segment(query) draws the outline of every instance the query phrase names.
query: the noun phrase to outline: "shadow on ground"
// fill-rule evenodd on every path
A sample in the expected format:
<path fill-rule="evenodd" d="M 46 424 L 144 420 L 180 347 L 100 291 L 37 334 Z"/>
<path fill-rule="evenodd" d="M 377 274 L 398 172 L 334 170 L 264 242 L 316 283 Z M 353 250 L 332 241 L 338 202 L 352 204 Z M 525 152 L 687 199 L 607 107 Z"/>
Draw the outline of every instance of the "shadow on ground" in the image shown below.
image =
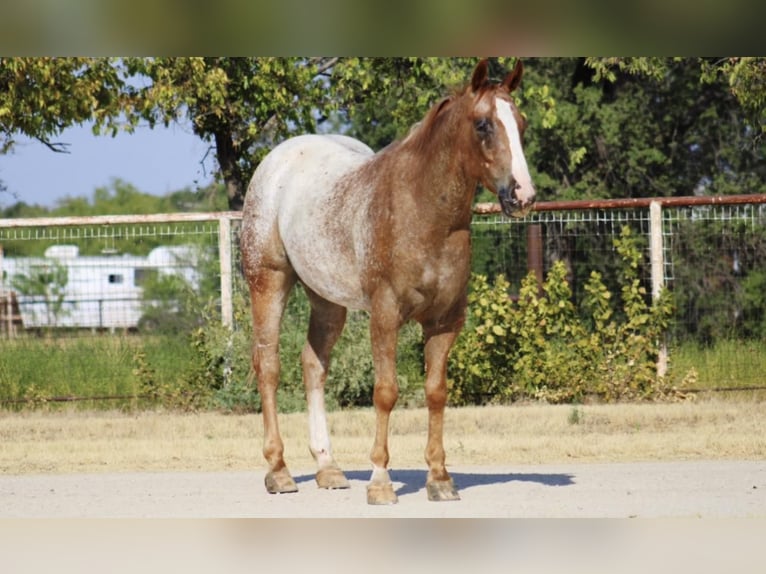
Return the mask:
<path fill-rule="evenodd" d="M 462 490 L 480 486 L 502 484 L 516 482 L 530 482 L 553 487 L 569 486 L 574 484 L 574 475 L 562 473 L 470 473 L 450 472 L 457 489 Z M 415 493 L 425 489 L 427 472 L 423 470 L 404 469 L 400 470 L 389 470 L 392 482 L 402 484 L 395 492 L 400 496 Z M 346 471 L 346 477 L 350 480 L 369 481 L 371 473 L 370 471 Z M 313 474 L 295 476 L 295 483 L 312 482 L 315 478 Z"/>

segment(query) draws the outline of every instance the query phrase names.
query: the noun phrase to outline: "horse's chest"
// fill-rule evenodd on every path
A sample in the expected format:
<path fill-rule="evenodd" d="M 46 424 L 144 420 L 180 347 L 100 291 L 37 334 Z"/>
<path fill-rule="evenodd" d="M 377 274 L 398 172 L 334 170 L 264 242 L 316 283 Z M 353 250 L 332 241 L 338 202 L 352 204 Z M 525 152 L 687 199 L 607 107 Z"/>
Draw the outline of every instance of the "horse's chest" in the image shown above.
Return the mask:
<path fill-rule="evenodd" d="M 418 271 L 410 275 L 411 283 L 407 291 L 412 299 L 410 303 L 417 309 L 432 309 L 439 311 L 450 309 L 464 294 L 470 269 L 470 244 L 467 237 L 461 234 L 451 238 L 437 250 L 421 252 L 417 262 L 411 268 Z"/>

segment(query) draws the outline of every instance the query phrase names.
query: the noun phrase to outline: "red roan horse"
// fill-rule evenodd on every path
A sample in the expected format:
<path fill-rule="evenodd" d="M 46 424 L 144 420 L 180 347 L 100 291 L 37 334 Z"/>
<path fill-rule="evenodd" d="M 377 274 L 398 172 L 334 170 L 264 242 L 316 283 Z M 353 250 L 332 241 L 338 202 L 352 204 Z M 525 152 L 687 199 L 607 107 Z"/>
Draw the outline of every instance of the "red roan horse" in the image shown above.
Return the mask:
<path fill-rule="evenodd" d="M 485 59 L 476 66 L 469 86 L 437 103 L 406 137 L 377 153 L 356 140 L 340 135 L 307 135 L 294 137 L 277 146 L 261 163 L 250 181 L 244 205 L 241 240 L 244 273 L 249 284 L 254 330 L 252 362 L 261 396 L 264 424 L 264 455 L 269 467 L 264 483 L 269 493 L 293 492 L 298 489 L 285 464 L 277 419 L 276 391 L 280 374 L 278 347 L 280 323 L 291 287 L 300 280 L 312 305 L 307 340 L 301 356 L 308 407 L 311 452 L 317 463 L 316 481 L 321 488 L 346 488 L 350 485 L 332 455 L 324 404 L 324 389 L 332 349 L 342 331 L 348 309 L 364 309 L 370 313 L 370 331 L 375 373 L 373 398 L 376 414 L 376 432 L 371 454 L 372 476 L 367 488 L 368 504 L 388 504 L 398 502 L 388 472 L 388 422 L 398 395 L 395 361 L 398 331 L 408 319 L 421 323 L 425 341 L 425 395 L 430 419 L 425 457 L 429 469 L 425 486 L 430 500 L 456 500 L 460 498 L 446 469 L 443 433 L 448 353 L 464 322 L 470 265 L 470 227 L 473 197 L 479 183 L 496 193 L 505 214 L 515 217 L 528 211 L 536 196 L 521 145 L 525 123 L 510 96 L 521 80 L 523 69 L 520 61 L 499 85 L 488 79 L 488 65 Z"/>

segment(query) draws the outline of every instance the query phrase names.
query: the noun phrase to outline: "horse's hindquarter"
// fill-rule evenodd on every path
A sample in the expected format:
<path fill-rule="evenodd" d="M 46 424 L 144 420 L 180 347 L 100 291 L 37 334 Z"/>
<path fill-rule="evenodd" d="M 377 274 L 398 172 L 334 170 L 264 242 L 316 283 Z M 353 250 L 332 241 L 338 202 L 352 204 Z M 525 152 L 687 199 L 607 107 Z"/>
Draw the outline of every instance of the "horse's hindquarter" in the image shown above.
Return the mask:
<path fill-rule="evenodd" d="M 290 263 L 303 283 L 324 298 L 350 308 L 368 308 L 368 302 L 361 288 L 361 260 L 369 234 L 367 219 L 369 195 L 362 188 L 350 189 L 340 183 L 344 176 L 364 163 L 372 154 L 372 150 L 355 140 L 340 136 L 302 136 L 288 141 L 274 150 L 280 174 L 264 193 L 277 195 L 277 223 L 279 234 Z"/>

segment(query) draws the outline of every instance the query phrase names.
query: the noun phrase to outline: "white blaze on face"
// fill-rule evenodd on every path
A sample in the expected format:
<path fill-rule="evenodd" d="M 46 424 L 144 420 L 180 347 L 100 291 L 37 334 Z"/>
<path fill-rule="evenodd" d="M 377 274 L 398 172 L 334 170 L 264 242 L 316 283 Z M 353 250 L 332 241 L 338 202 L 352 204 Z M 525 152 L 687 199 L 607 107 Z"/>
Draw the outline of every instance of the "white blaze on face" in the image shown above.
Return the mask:
<path fill-rule="evenodd" d="M 505 130 L 510 144 L 512 159 L 511 172 L 517 184 L 516 195 L 519 201 L 527 203 L 534 199 L 535 191 L 528 169 L 521 142 L 519 127 L 510 105 L 507 101 L 500 98 L 496 98 L 496 110 L 497 116 Z"/>

